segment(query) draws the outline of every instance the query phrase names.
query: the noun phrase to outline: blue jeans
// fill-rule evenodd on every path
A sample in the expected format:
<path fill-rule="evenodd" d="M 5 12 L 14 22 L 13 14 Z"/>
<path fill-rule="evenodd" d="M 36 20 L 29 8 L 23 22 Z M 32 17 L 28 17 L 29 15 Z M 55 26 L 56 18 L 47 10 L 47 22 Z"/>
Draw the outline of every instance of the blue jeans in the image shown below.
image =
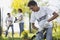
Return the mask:
<path fill-rule="evenodd" d="M 21 34 L 24 30 L 24 23 L 19 23 L 20 32 L 20 36 Z"/>
<path fill-rule="evenodd" d="M 36 38 L 36 40 L 43 40 L 44 38 L 44 34 L 43 34 L 46 30 L 46 40 L 52 40 L 52 27 L 48 27 L 50 28 L 45 28 L 44 32 L 42 29 L 42 31 L 37 33 Z"/>
<path fill-rule="evenodd" d="M 9 25 L 9 27 L 7 28 L 5 37 L 7 37 L 9 28 L 11 27 L 12 31 L 12 37 L 14 33 L 13 25 Z"/>

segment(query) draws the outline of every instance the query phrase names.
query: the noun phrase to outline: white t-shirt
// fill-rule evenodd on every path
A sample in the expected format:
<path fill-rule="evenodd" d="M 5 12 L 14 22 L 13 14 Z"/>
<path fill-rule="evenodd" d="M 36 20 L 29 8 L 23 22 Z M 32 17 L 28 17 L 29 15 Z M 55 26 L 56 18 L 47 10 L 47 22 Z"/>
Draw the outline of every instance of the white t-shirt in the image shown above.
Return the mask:
<path fill-rule="evenodd" d="M 8 26 L 13 24 L 14 20 L 13 22 L 13 17 L 6 17 L 6 20 L 5 21 Z"/>
<path fill-rule="evenodd" d="M 33 23 L 34 23 L 36 19 L 38 22 L 38 24 L 41 28 L 45 22 L 52 16 L 54 11 L 46 7 L 40 7 L 40 10 L 36 12 L 32 12 L 31 17 L 31 18 L 30 22 Z M 52 27 L 52 22 L 49 22 L 49 24 L 50 26 L 48 27 Z"/>
<path fill-rule="evenodd" d="M 22 20 L 19 22 L 21 23 L 25 22 L 23 21 L 23 13 L 18 13 L 17 15 L 17 19 L 21 19 L 22 17 Z"/>

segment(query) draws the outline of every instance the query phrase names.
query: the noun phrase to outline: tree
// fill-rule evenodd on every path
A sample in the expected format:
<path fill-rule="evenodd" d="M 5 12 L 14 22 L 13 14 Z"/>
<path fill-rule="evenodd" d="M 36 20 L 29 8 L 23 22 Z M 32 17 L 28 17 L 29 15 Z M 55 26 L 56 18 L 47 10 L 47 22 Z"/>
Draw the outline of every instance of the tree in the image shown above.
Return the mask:
<path fill-rule="evenodd" d="M 2 35 L 2 31 L 1 22 L 1 8 L 0 10 L 0 37 Z"/>

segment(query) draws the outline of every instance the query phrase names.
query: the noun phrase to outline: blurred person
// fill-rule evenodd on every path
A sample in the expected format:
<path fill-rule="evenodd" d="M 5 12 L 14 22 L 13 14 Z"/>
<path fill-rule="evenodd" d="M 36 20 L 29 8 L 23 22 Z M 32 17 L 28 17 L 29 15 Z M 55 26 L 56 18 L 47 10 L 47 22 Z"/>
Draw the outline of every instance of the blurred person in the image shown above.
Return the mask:
<path fill-rule="evenodd" d="M 16 18 L 15 16 L 16 22 L 20 22 L 19 23 L 20 35 L 21 37 L 21 34 L 24 30 L 24 23 L 23 16 L 22 9 L 18 9 L 18 13 Z"/>
<path fill-rule="evenodd" d="M 11 27 L 12 31 L 12 36 L 14 33 L 13 22 L 13 18 L 10 13 L 7 13 L 7 17 L 6 17 L 5 21 L 7 28 L 5 37 L 7 37 L 9 28 Z"/>

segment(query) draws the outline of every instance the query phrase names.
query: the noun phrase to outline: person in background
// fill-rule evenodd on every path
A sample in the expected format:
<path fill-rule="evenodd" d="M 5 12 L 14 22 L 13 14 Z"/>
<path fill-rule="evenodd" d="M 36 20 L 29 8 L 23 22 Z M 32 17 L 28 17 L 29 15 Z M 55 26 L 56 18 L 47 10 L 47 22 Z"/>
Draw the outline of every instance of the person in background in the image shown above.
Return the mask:
<path fill-rule="evenodd" d="M 21 37 L 21 34 L 24 30 L 24 23 L 23 16 L 22 9 L 18 9 L 18 12 L 16 20 L 18 20 L 15 22 L 19 22 L 20 34 Z"/>
<path fill-rule="evenodd" d="M 13 18 L 10 13 L 7 13 L 7 17 L 6 17 L 5 21 L 7 28 L 5 37 L 7 37 L 9 28 L 11 27 L 12 31 L 12 37 L 14 33 L 13 24 Z"/>
<path fill-rule="evenodd" d="M 29 1 L 28 6 L 32 10 L 31 19 L 30 21 L 32 23 L 32 28 L 33 28 L 35 29 L 38 30 L 38 32 L 36 36 L 36 40 L 43 40 L 43 38 L 44 36 L 43 35 L 44 32 L 43 31 L 45 29 L 46 32 L 46 40 L 52 40 L 52 20 L 56 19 L 58 17 L 58 14 L 56 12 L 46 7 L 43 7 L 41 6 L 39 7 L 35 1 Z M 34 25 L 35 23 L 34 23 L 36 19 L 38 21 L 38 25 L 40 26 L 39 28 L 35 27 L 35 25 Z M 50 14 L 52 14 L 50 15 Z M 52 16 L 51 16 L 52 15 Z"/>

